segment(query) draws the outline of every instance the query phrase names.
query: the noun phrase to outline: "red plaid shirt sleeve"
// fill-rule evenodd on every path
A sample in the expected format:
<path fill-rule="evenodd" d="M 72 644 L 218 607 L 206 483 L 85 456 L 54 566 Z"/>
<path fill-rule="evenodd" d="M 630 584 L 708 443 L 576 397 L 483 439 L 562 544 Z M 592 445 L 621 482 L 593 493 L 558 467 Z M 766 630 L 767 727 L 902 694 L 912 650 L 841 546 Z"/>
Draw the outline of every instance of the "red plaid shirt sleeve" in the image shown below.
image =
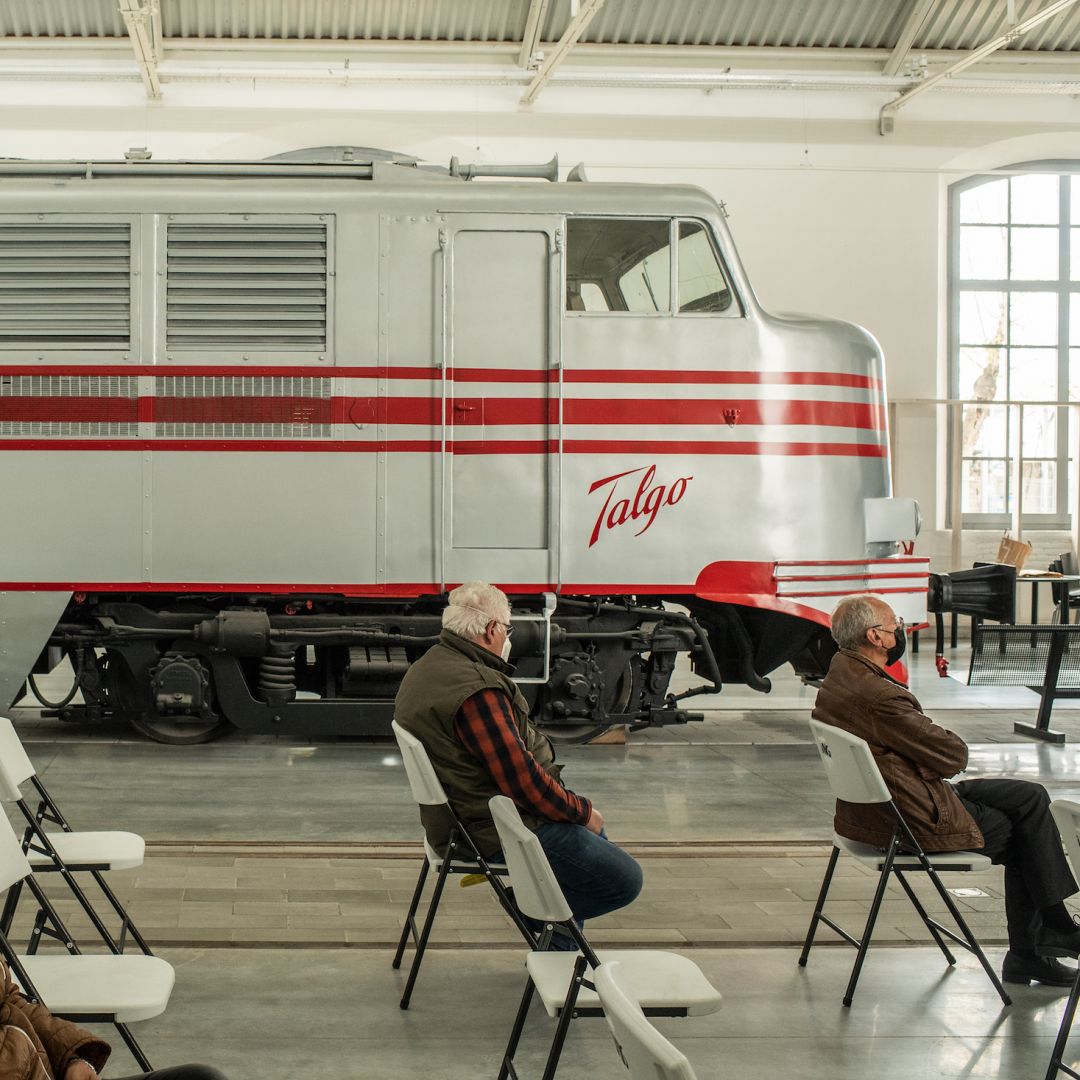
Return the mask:
<path fill-rule="evenodd" d="M 468 698 L 460 708 L 455 721 L 455 731 L 462 744 L 489 769 L 499 790 L 521 808 L 548 820 L 585 825 L 591 813 L 591 801 L 573 793 L 543 769 L 521 740 L 508 697 L 501 690 L 485 689 Z"/>

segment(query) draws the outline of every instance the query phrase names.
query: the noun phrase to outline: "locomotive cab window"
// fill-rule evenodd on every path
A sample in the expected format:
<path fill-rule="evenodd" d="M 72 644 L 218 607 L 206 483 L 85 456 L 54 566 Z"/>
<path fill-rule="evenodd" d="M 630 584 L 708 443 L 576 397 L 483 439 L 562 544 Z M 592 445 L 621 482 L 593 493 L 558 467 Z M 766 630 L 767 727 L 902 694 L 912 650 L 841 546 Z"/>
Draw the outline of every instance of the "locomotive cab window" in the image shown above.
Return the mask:
<path fill-rule="evenodd" d="M 671 283 L 671 224 L 669 220 L 629 218 L 570 218 L 567 223 L 567 310 L 582 312 L 670 313 Z"/>
<path fill-rule="evenodd" d="M 675 309 L 679 314 L 737 313 L 730 287 L 705 223 L 692 220 L 679 221 L 632 218 L 570 218 L 567 223 L 567 311 L 583 313 L 671 314 L 673 284 L 676 290 Z"/>

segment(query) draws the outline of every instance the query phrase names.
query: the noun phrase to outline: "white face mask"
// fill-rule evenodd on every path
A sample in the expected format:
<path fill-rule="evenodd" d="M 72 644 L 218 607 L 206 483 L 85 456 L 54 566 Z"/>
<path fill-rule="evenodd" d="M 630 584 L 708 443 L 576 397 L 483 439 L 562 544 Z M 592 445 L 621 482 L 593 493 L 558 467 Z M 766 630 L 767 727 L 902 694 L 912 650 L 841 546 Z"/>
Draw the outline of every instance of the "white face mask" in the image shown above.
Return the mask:
<path fill-rule="evenodd" d="M 508 662 L 511 652 L 511 639 L 505 638 L 501 651 L 501 658 L 504 662 Z"/>

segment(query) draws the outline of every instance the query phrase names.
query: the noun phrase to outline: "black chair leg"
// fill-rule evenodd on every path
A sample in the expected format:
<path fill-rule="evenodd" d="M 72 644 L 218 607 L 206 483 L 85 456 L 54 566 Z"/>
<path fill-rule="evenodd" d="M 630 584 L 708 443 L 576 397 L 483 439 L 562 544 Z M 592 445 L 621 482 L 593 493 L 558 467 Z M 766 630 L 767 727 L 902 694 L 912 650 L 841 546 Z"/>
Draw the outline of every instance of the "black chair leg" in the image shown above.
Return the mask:
<path fill-rule="evenodd" d="M 806 966 L 808 958 L 825 903 L 840 852 L 838 848 L 834 845 L 820 890 L 816 905 L 798 963 L 802 968 Z"/>
<path fill-rule="evenodd" d="M 933 920 L 929 916 L 922 904 L 901 871 L 896 869 L 896 876 L 911 902 L 922 919 L 934 940 L 942 952 L 950 966 L 955 966 L 956 958 L 946 944 Z"/>
<path fill-rule="evenodd" d="M 553 1080 L 555 1075 L 571 1022 L 575 1014 L 576 1003 L 584 977 L 587 962 L 584 956 L 579 956 L 576 960 L 566 998 L 563 1005 L 556 1030 L 543 1075 L 542 1080 Z"/>
<path fill-rule="evenodd" d="M 1062 1017 L 1045 1080 L 1055 1080 L 1059 1070 L 1068 1072 L 1072 1076 L 1077 1075 L 1074 1071 L 1063 1065 L 1062 1061 L 1080 996 L 1080 971 L 1079 969 L 1069 996 Z"/>
<path fill-rule="evenodd" d="M 145 1072 L 151 1072 L 153 1067 L 125 1023 L 116 1021 L 114 1025 L 141 1069 Z"/>
<path fill-rule="evenodd" d="M 95 870 L 90 872 L 99 888 L 121 921 L 121 933 L 119 941 L 120 952 L 123 953 L 125 936 L 128 932 L 145 955 L 154 955 L 148 944 L 104 878 L 101 872 Z"/>
<path fill-rule="evenodd" d="M 523 994 L 502 1061 L 498 1075 L 498 1080 L 505 1080 L 509 1077 L 516 1077 L 513 1061 L 525 1024 L 535 989 L 531 977 L 527 977 L 527 984 Z"/>
<path fill-rule="evenodd" d="M 878 884 L 863 932 L 859 941 L 858 951 L 843 1001 L 844 1007 L 850 1007 L 876 922 L 880 908 L 892 870 L 898 843 L 895 836 L 887 852 L 884 864 L 881 871 Z"/>
<path fill-rule="evenodd" d="M 408 1009 L 411 996 L 422 962 L 436 913 L 447 878 L 453 854 L 453 843 L 451 843 L 441 865 L 432 896 L 411 967 L 404 992 L 399 1004 L 402 1010 Z"/>
<path fill-rule="evenodd" d="M 425 854 L 421 869 L 402 932 L 392 964 L 393 969 L 399 969 L 406 946 L 411 932 L 415 931 L 415 916 L 418 909 L 423 890 L 429 870 L 429 863 Z"/>

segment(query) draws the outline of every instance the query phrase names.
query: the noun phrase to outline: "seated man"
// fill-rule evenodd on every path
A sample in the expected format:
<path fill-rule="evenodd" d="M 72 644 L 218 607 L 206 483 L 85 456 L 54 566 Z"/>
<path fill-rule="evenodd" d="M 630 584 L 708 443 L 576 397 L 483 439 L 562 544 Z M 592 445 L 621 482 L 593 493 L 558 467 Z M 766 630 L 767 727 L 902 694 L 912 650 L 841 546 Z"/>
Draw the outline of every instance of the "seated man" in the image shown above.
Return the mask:
<path fill-rule="evenodd" d="M 0 1076 L 6 1080 L 95 1080 L 111 1053 L 109 1045 L 89 1032 L 68 1021 L 53 1016 L 44 1005 L 31 1003 L 22 995 L 6 963 L 0 958 Z M 186 1065 L 141 1074 L 128 1080 L 226 1080 L 218 1070 L 202 1065 Z"/>
<path fill-rule="evenodd" d="M 439 641 L 408 669 L 395 700 L 395 720 L 423 743 L 452 806 L 485 858 L 499 852 L 500 843 L 487 803 L 501 793 L 515 802 L 526 825 L 535 831 L 576 919 L 596 917 L 631 903 L 641 890 L 642 874 L 637 862 L 604 836 L 602 815 L 586 800 L 561 784 L 552 744 L 530 723 L 528 705 L 510 677 L 510 604 L 499 588 L 473 581 L 452 590 L 442 617 L 443 629 Z M 430 845 L 442 854 L 449 836 L 449 821 L 439 807 L 421 807 L 421 816 Z"/>
<path fill-rule="evenodd" d="M 1061 838 L 1049 811 L 1049 797 L 1042 785 L 1015 779 L 973 779 L 951 784 L 945 781 L 965 769 L 969 754 L 963 739 L 925 717 L 915 696 L 884 670 L 903 656 L 906 641 L 904 625 L 888 605 L 876 597 L 862 596 L 842 599 L 832 615 L 832 635 L 840 648 L 819 691 L 813 713 L 815 719 L 837 726 L 866 740 L 901 813 L 926 852 L 972 849 L 1005 866 L 1005 899 L 1009 944 L 1002 971 L 1003 981 L 1071 987 L 1076 971 L 1053 958 L 1080 953 L 1080 931 L 1062 901 L 1078 891 L 1064 855 Z M 884 848 L 890 843 L 896 822 L 886 806 L 853 804 L 837 800 L 834 826 L 838 835 Z"/>

